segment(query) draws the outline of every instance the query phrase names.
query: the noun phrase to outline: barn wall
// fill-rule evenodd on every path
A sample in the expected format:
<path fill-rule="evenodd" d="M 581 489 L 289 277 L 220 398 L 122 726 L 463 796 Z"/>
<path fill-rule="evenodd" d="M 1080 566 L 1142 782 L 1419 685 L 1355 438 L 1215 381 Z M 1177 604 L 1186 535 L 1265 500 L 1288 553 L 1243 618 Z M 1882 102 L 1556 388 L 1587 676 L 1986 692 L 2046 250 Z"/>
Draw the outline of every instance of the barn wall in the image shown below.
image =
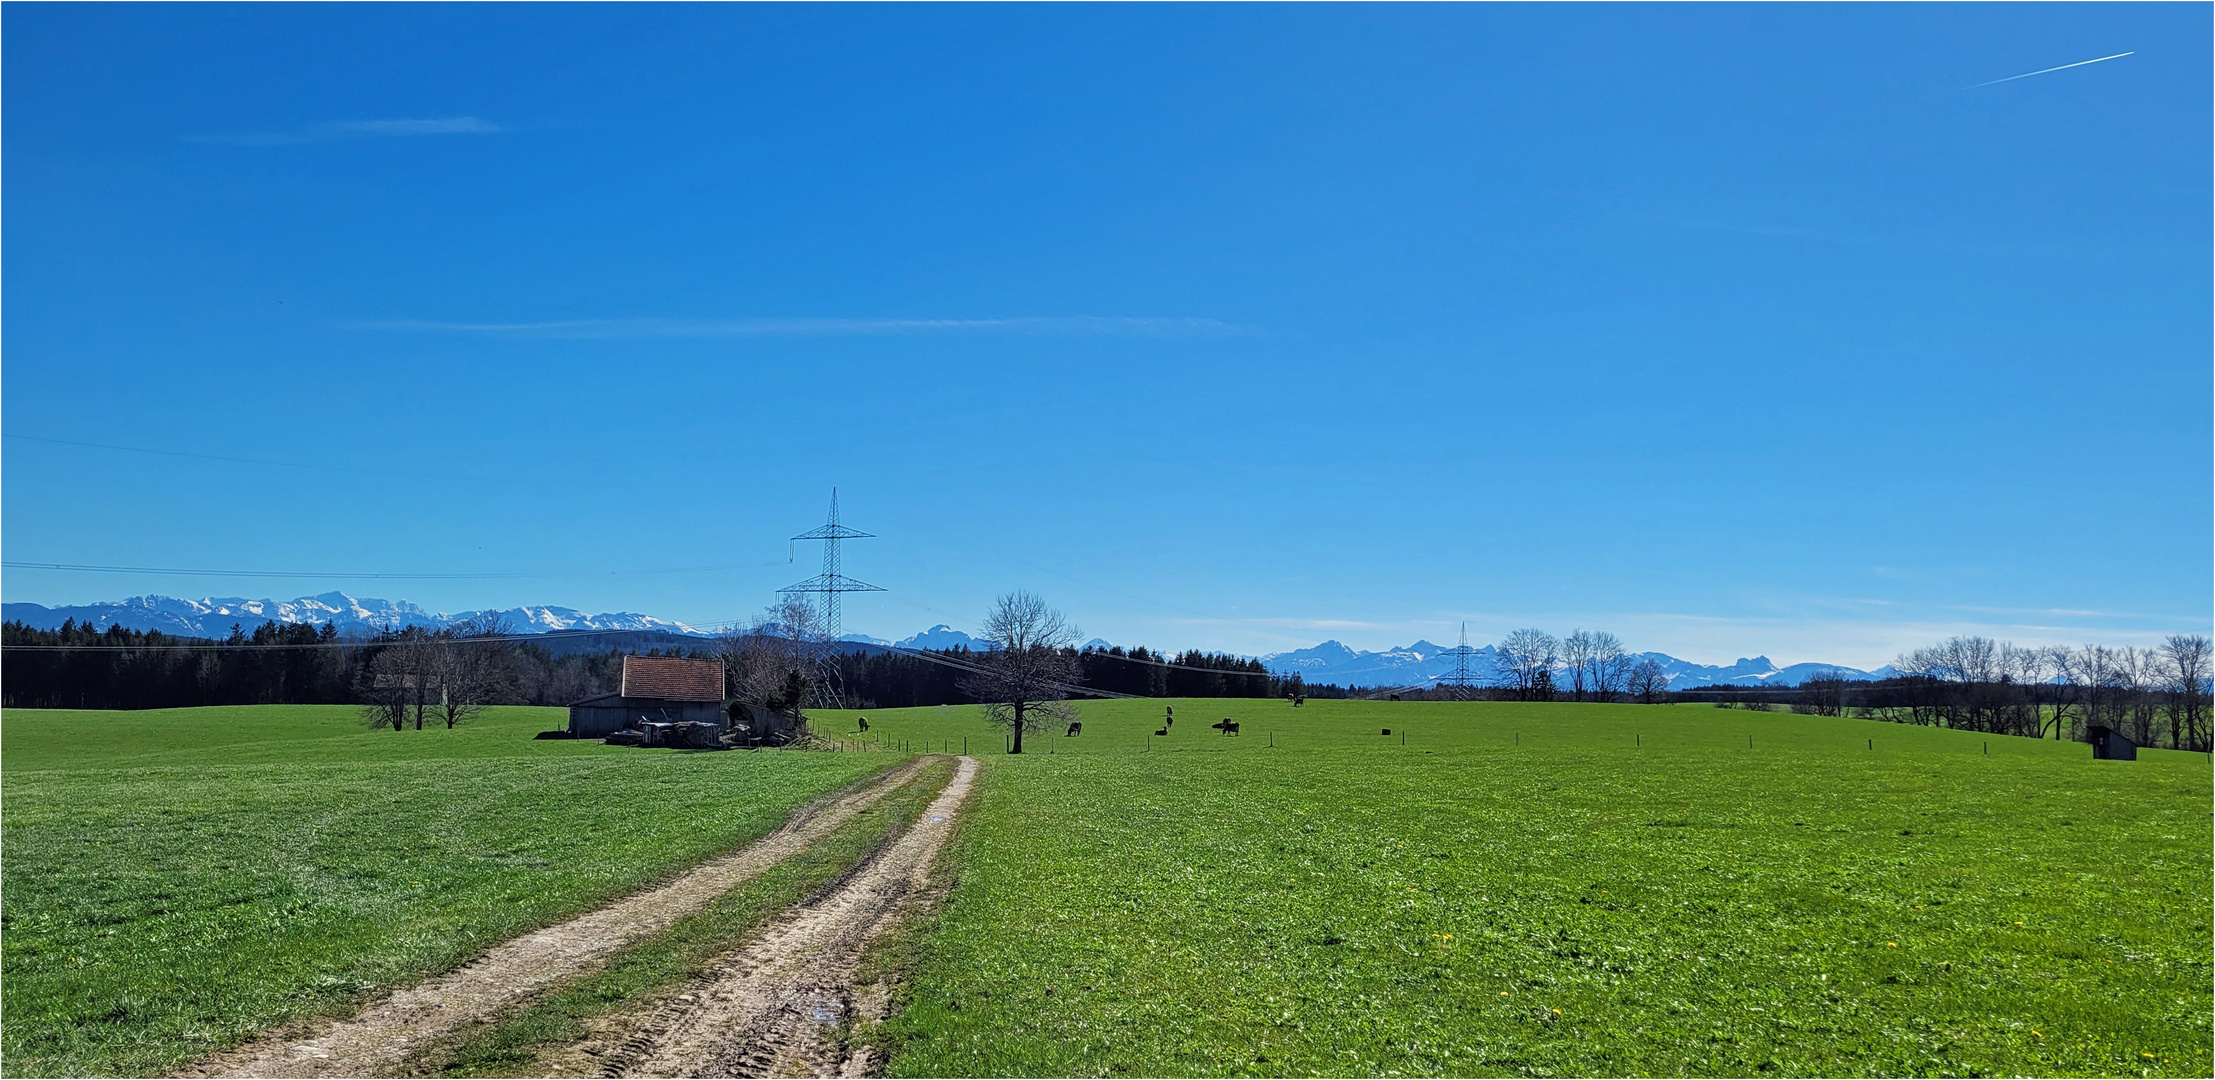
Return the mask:
<path fill-rule="evenodd" d="M 717 702 L 679 702 L 629 698 L 615 700 L 606 704 L 581 704 L 571 706 L 569 730 L 574 737 L 604 737 L 641 719 L 656 721 L 690 721 L 719 724 L 724 722 L 721 703 Z"/>

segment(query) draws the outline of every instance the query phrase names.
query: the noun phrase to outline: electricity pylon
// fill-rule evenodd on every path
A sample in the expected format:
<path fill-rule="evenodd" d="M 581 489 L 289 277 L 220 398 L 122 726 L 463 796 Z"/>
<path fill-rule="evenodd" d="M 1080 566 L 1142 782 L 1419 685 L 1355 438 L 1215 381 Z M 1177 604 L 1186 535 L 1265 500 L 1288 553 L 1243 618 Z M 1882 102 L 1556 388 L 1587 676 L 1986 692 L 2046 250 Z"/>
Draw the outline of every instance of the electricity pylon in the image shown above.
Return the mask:
<path fill-rule="evenodd" d="M 875 535 L 842 526 L 839 520 L 837 493 L 834 487 L 826 524 L 792 538 L 824 541 L 822 572 L 817 576 L 778 590 L 781 594 L 819 595 L 823 616 L 823 630 L 826 642 L 835 643 L 841 636 L 841 595 L 850 592 L 877 592 L 885 589 L 842 575 L 839 543 L 844 539 L 871 538 Z"/>
<path fill-rule="evenodd" d="M 1472 696 L 1473 680 L 1477 677 L 1470 671 L 1470 659 L 1476 651 L 1469 646 L 1465 621 L 1461 626 L 1460 643 L 1456 648 L 1445 650 L 1440 656 L 1452 656 L 1455 661 L 1454 671 L 1440 678 L 1440 683 L 1454 687 L 1452 694 L 1456 700 L 1466 700 Z"/>

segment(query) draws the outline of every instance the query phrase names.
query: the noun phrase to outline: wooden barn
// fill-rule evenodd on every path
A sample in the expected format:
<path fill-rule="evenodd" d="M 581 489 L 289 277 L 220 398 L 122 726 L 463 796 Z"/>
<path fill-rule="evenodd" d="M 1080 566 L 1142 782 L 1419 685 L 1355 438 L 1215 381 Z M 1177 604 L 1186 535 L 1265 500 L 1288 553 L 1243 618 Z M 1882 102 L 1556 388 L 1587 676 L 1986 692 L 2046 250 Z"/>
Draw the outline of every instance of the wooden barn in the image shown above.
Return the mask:
<path fill-rule="evenodd" d="M 702 722 L 723 726 L 728 723 L 723 705 L 725 697 L 725 669 L 722 661 L 628 655 L 624 658 L 619 692 L 574 703 L 569 708 L 569 735 L 573 738 L 602 738 L 622 729 L 651 723 Z"/>

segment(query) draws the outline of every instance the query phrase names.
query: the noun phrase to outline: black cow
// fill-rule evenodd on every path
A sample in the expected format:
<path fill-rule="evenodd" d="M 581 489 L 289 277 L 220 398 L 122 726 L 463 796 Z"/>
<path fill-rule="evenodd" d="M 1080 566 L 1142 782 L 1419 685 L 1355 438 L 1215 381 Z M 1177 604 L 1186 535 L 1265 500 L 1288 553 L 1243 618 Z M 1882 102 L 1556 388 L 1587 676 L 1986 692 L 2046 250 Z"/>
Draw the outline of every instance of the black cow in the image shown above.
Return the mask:
<path fill-rule="evenodd" d="M 1210 727 L 1222 731 L 1227 735 L 1238 734 L 1239 724 L 1232 721 L 1229 717 L 1225 717 L 1222 721 Z"/>
<path fill-rule="evenodd" d="M 865 732 L 871 729 L 866 717 L 857 717 L 857 721 L 859 726 L 859 731 Z"/>
<path fill-rule="evenodd" d="M 1081 730 L 1081 722 L 1070 722 L 1065 736 L 1076 736 L 1080 734 Z"/>

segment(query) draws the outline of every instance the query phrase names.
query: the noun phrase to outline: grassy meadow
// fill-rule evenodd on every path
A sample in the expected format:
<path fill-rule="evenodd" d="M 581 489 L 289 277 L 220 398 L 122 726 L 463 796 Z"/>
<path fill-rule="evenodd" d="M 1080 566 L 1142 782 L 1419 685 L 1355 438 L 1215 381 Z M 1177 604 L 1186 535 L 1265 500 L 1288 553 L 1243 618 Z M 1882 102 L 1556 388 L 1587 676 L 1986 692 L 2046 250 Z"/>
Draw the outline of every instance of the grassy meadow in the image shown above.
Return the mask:
<path fill-rule="evenodd" d="M 890 945 L 908 975 L 893 1019 L 854 1036 L 883 1043 L 895 1075 L 1871 1074 L 2209 1075 L 2211 774 L 2207 756 L 2145 750 L 2138 762 L 2091 762 L 2087 746 L 1703 706 L 1191 700 L 1160 739 L 1161 701 L 1086 702 L 1082 736 L 1040 735 L 1015 759 L 972 707 L 868 711 L 873 731 L 858 737 L 853 713 L 817 713 L 817 731 L 858 745 L 975 752 L 988 764 L 950 854 L 951 900 Z M 507 709 L 460 731 L 367 731 L 348 708 L 270 707 L 120 713 L 10 711 L 5 714 L 4 1070 L 10 1075 L 155 1074 L 284 1019 L 329 1013 L 760 835 L 802 801 L 893 763 L 896 753 L 687 753 L 528 738 L 560 723 L 560 710 Z M 852 859 L 897 813 L 842 837 L 573 987 L 476 1033 L 442 1066 L 459 1073 L 511 1072 L 595 1011 L 667 984 L 788 897 Z M 1205 727 L 1226 714 L 1244 725 L 1235 739 Z"/>
<path fill-rule="evenodd" d="M 641 751 L 530 737 L 565 720 L 561 709 L 503 709 L 458 730 L 367 731 L 350 708 L 272 706 L 132 712 L 7 710 L 0 756 L 4 779 L 4 1036 L 0 1053 L 7 1075 L 134 1075 L 162 1072 L 277 1021 L 340 1010 L 368 993 L 450 967 L 482 947 L 582 910 L 772 829 L 799 803 L 888 765 L 889 755 Z"/>
<path fill-rule="evenodd" d="M 2147 750 L 2137 762 L 2092 762 L 2088 747 L 1849 720 L 1683 706 L 1227 701 L 1180 701 L 1173 735 L 1154 739 L 1162 702 L 1086 702 L 1081 737 L 1038 736 L 1020 759 L 992 755 L 955 850 L 959 886 L 941 916 L 901 944 L 912 970 L 900 1014 L 881 1030 L 895 1075 L 1388 1075 L 1393 1074 L 2210 1075 L 2210 772 L 2207 756 Z M 1001 737 L 966 708 L 868 711 L 875 738 L 998 751 Z M 1227 714 L 1244 726 L 1233 739 L 1205 727 Z M 849 716 L 821 717 L 818 729 L 852 731 Z"/>

